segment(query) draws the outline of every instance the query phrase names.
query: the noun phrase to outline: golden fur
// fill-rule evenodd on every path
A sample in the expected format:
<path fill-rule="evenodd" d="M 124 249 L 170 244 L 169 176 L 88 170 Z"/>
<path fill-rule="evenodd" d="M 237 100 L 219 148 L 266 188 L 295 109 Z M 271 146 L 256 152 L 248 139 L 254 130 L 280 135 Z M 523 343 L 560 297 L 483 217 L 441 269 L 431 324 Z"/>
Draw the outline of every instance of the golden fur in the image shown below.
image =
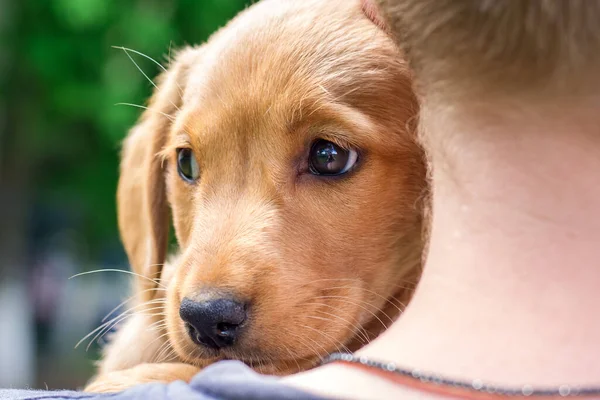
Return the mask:
<path fill-rule="evenodd" d="M 425 184 L 423 155 L 412 134 L 417 108 L 406 66 L 392 40 L 362 15 L 359 2 L 343 0 L 266 0 L 250 7 L 212 37 L 204 46 L 182 49 L 161 78 L 149 106 L 124 143 L 118 197 L 121 237 L 134 271 L 150 279 L 138 278 L 134 289 L 138 303 L 136 311 L 112 339 L 99 366 L 99 373 L 87 391 L 115 391 L 143 382 L 188 379 L 199 369 L 222 358 L 240 359 L 263 373 L 285 374 L 313 367 L 325 353 L 346 349 L 355 350 L 378 335 L 397 316 L 412 294 L 412 285 L 419 278 L 422 247 L 422 198 Z M 235 346 L 211 353 L 191 342 L 178 312 L 183 297 L 201 297 L 205 290 L 227 291 L 252 302 L 249 327 Z M 357 169 L 341 177 L 331 178 L 308 175 L 306 165 L 310 144 L 319 137 L 361 151 Z M 176 172 L 176 148 L 192 148 L 202 173 L 196 185 L 184 182 Z M 165 263 L 171 214 L 179 249 L 173 260 Z"/>

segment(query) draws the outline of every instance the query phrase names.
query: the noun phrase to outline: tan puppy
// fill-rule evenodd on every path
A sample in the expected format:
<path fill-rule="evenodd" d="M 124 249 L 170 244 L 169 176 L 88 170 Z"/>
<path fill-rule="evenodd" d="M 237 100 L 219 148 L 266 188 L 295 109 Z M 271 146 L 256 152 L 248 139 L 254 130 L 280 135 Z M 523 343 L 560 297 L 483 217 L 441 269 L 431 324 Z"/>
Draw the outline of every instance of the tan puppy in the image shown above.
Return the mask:
<path fill-rule="evenodd" d="M 396 317 L 410 297 L 412 284 L 419 278 L 422 246 L 420 205 L 425 185 L 423 157 L 411 131 L 417 109 L 406 67 L 391 40 L 362 14 L 359 2 L 343 0 L 265 0 L 242 13 L 201 47 L 183 49 L 160 81 L 148 108 L 125 142 L 118 195 L 120 232 L 134 272 L 149 278 L 137 280 L 135 313 L 114 337 L 100 364 L 99 375 L 87 391 L 113 391 L 147 381 L 188 380 L 202 367 L 221 359 L 239 359 L 263 373 L 285 374 L 313 367 L 322 356 L 334 351 L 355 350 L 380 333 Z M 170 214 L 179 246 L 176 258 L 165 265 Z"/>

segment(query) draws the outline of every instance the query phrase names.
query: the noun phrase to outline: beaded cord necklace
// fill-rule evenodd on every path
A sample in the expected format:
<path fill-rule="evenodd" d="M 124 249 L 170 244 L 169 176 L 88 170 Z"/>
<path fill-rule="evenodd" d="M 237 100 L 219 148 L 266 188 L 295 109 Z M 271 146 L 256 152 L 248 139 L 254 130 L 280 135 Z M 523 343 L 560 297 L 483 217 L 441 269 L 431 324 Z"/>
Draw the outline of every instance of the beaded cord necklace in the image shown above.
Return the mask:
<path fill-rule="evenodd" d="M 337 362 L 341 362 L 359 367 L 370 372 L 377 371 L 382 378 L 394 381 L 396 383 L 439 394 L 454 395 L 467 399 L 496 399 L 504 397 L 514 399 L 529 398 L 533 397 L 537 398 L 550 399 L 571 397 L 600 398 L 600 387 L 583 387 L 567 385 L 562 385 L 558 387 L 538 388 L 528 385 L 517 387 L 505 387 L 487 384 L 478 379 L 471 381 L 454 380 L 434 374 L 399 367 L 394 363 L 371 360 L 364 356 L 358 356 L 348 353 L 332 353 L 322 361 L 322 365 Z"/>

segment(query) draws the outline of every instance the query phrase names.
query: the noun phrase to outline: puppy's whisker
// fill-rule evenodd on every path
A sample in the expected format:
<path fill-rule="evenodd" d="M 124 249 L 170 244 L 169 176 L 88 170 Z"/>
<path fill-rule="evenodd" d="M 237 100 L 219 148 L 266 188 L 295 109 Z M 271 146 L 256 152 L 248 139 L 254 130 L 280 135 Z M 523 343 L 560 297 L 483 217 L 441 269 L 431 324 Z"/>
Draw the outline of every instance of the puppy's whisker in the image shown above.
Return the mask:
<path fill-rule="evenodd" d="M 315 311 L 335 318 L 340 320 L 353 327 L 356 334 L 361 334 L 367 344 L 370 341 L 368 335 L 365 333 L 366 329 L 358 324 L 359 323 L 354 323 L 336 314 L 329 313 L 325 311 L 316 309 Z M 330 305 L 324 303 L 320 303 L 316 302 L 317 303 L 305 303 L 306 305 L 310 305 L 323 306 L 328 307 L 335 311 L 337 308 Z"/>
<path fill-rule="evenodd" d="M 370 310 L 379 311 L 381 310 L 375 305 L 368 302 L 368 301 L 357 298 L 355 298 L 351 296 L 338 294 L 339 295 L 328 295 L 316 296 L 312 298 L 315 299 L 328 299 L 326 298 L 333 299 L 342 299 L 346 300 L 346 302 L 352 301 L 356 301 L 359 303 L 348 303 L 350 304 L 359 305 L 363 305 L 368 306 Z"/>
<path fill-rule="evenodd" d="M 111 320 L 105 324 L 104 328 L 99 331 L 93 339 L 91 339 L 86 348 L 87 352 L 92 343 L 99 340 L 103 337 L 121 322 L 129 317 L 134 314 L 142 315 L 146 315 L 150 317 L 157 316 L 161 315 L 161 313 L 157 313 L 143 314 L 140 312 L 134 312 L 133 314 L 123 313 L 119 316 Z M 162 307 L 157 307 L 156 309 L 162 309 Z M 150 309 L 146 311 L 152 311 L 154 309 Z"/>
<path fill-rule="evenodd" d="M 130 103 L 122 102 L 114 104 L 117 106 L 128 106 L 142 109 L 157 113 L 164 116 L 172 122 L 176 119 L 172 116 L 163 112 L 141 105 Z"/>
<path fill-rule="evenodd" d="M 155 352 L 156 355 L 155 360 L 160 360 L 163 347 L 169 348 L 171 353 L 173 353 L 173 356 L 169 358 L 171 360 L 175 358 L 179 358 L 179 356 L 175 350 L 168 336 L 170 332 L 167 330 L 163 334 L 153 341 L 154 342 L 157 340 L 165 340 L 165 342 L 159 349 L 160 351 Z M 175 329 L 171 333 L 178 335 L 187 334 L 183 328 L 184 327 L 179 327 Z M 183 345 L 184 354 L 189 354 L 192 352 L 188 350 L 188 344 L 186 343 L 181 344 Z M 167 360 L 162 362 L 168 362 Z M 191 361 L 188 363 L 192 363 Z"/>
<path fill-rule="evenodd" d="M 304 343 L 304 346 L 308 347 L 311 351 L 313 351 L 317 358 L 321 359 L 331 353 L 323 346 L 319 343 L 313 339 L 307 336 L 303 338 L 287 330 L 286 331 L 287 333 L 292 336 Z M 318 352 L 315 347 L 310 346 L 306 346 L 306 342 L 304 342 L 304 338 L 308 340 L 319 347 L 323 350 L 323 353 Z"/>
<path fill-rule="evenodd" d="M 166 321 L 160 320 L 157 321 L 149 325 L 148 328 L 149 330 L 154 329 L 159 330 L 163 329 L 167 327 Z"/>
<path fill-rule="evenodd" d="M 357 278 L 324 278 L 320 279 L 317 279 L 303 284 L 302 286 L 309 286 L 315 283 L 321 282 L 332 281 L 352 281 L 362 283 L 363 281 Z M 392 286 L 403 289 L 414 289 L 414 287 L 412 286 L 408 287 L 397 283 Z M 402 282 L 412 285 L 416 285 L 418 282 L 406 279 L 401 279 L 401 283 Z"/>
<path fill-rule="evenodd" d="M 102 324 L 87 334 L 82 338 L 78 341 L 74 347 L 76 349 L 83 342 L 88 338 L 93 335 L 97 332 L 101 330 L 105 327 L 121 317 L 121 313 L 120 315 Z M 86 350 L 87 352 L 87 347 Z"/>
<path fill-rule="evenodd" d="M 130 48 L 127 48 L 123 46 L 112 46 L 112 48 L 118 49 L 122 50 L 126 52 L 130 52 L 141 56 L 151 61 L 155 64 L 162 70 L 167 73 L 167 69 L 160 63 L 151 57 L 143 53 Z M 169 47 L 169 63 L 170 61 L 170 53 L 171 47 Z"/>
<path fill-rule="evenodd" d="M 298 357 L 293 354 L 289 347 L 282 343 L 283 348 L 286 350 L 289 355 L 291 360 L 292 360 L 296 363 L 297 367 L 297 370 L 300 371 L 302 370 L 299 363 L 298 362 Z"/>
<path fill-rule="evenodd" d="M 136 54 L 145 58 L 149 60 L 159 67 L 163 72 L 168 72 L 166 68 L 162 64 L 151 57 L 139 51 L 129 48 L 122 46 L 112 46 L 113 48 L 122 50 L 125 52 L 130 52 Z M 169 66 L 171 63 L 171 55 L 172 39 L 169 44 L 168 55 L 168 60 Z M 175 81 L 176 86 L 178 87 L 180 92 L 180 96 L 183 97 L 183 90 L 178 81 Z"/>
<path fill-rule="evenodd" d="M 127 56 L 139 71 L 151 84 L 157 91 L 159 90 L 158 86 L 155 84 L 153 80 L 149 78 L 129 53 L 128 49 L 121 47 L 121 48 Z M 168 101 L 179 111 L 180 111 L 179 107 L 174 103 L 170 100 Z M 144 55 L 142 56 L 144 56 L 151 59 L 151 58 Z M 152 60 L 153 61 L 157 63 L 156 61 Z"/>
<path fill-rule="evenodd" d="M 163 339 L 168 336 L 168 332 L 165 332 L 157 337 L 146 345 L 145 350 L 149 348 L 155 343 Z M 161 349 L 164 344 L 159 347 L 159 351 Z M 158 349 L 155 353 L 157 355 L 158 353 Z M 154 359 L 154 362 L 156 362 L 156 356 Z"/>
<path fill-rule="evenodd" d="M 134 307 L 125 311 L 99 326 L 83 337 L 75 346 L 76 349 L 81 343 L 94 334 L 99 331 L 102 332 L 102 330 L 117 320 L 117 324 L 126 318 L 131 315 L 130 311 L 141 306 L 146 306 L 148 302 Z M 86 352 L 90 346 L 93 342 L 95 338 L 90 341 L 90 342 L 86 348 Z M 162 307 L 156 307 L 156 309 L 162 309 Z M 150 311 L 154 309 L 150 309 L 145 311 Z"/>
<path fill-rule="evenodd" d="M 134 272 L 126 270 L 114 269 L 101 269 L 97 270 L 88 271 L 76 274 L 67 279 L 71 279 L 82 276 L 92 274 L 103 272 L 117 272 L 131 275 L 136 276 L 149 281 L 157 285 L 162 288 L 166 289 L 166 287 L 156 280 Z"/>
<path fill-rule="evenodd" d="M 178 357 L 178 356 L 174 350 L 173 351 L 173 355 L 164 361 L 164 362 L 169 363 L 175 361 Z"/>
<path fill-rule="evenodd" d="M 161 267 L 161 268 L 165 266 L 165 263 L 156 263 L 154 264 L 147 264 L 148 269 L 149 268 L 154 267 Z"/>
<path fill-rule="evenodd" d="M 171 54 L 171 50 L 173 42 L 171 39 L 169 43 L 168 54 L 168 60 L 169 66 L 171 65 L 172 61 Z M 161 66 L 162 68 L 162 65 Z M 164 67 L 163 68 L 164 70 Z"/>
<path fill-rule="evenodd" d="M 166 299 L 158 298 L 160 299 L 155 299 L 144 302 L 133 306 L 127 309 L 120 314 L 118 315 L 122 315 L 126 313 L 130 313 L 131 311 L 136 310 L 140 308 L 144 311 L 147 311 L 151 309 L 145 309 L 145 307 L 151 306 L 159 304 L 162 304 L 162 306 L 154 308 L 150 308 L 153 309 L 163 308 L 166 303 Z"/>
<path fill-rule="evenodd" d="M 305 317 L 312 319 L 314 319 L 327 322 L 329 323 L 333 323 L 332 319 L 323 317 L 308 315 Z M 363 337 L 361 336 L 356 338 L 359 339 L 361 343 L 365 344 L 367 343 Z M 354 334 L 359 334 L 359 331 L 355 331 Z M 314 310 L 318 312 L 320 310 Z"/>
<path fill-rule="evenodd" d="M 113 328 L 125 319 L 126 319 L 126 316 L 121 316 L 123 317 L 119 318 L 115 321 L 114 319 L 110 321 L 104 325 L 99 327 L 100 328 L 96 334 L 88 343 L 85 349 L 86 353 L 94 342 L 102 337 Z"/>
<path fill-rule="evenodd" d="M 357 289 L 374 295 L 395 307 L 401 314 L 407 306 L 400 300 L 393 297 L 387 298 L 376 292 L 372 290 L 365 288 L 361 286 L 338 286 L 336 287 L 328 287 L 327 290 L 342 289 Z M 403 308 L 401 308 L 393 301 L 397 301 Z M 408 290 L 408 288 L 402 288 Z"/>
<path fill-rule="evenodd" d="M 123 315 L 134 315 L 138 314 L 145 313 L 144 315 L 149 315 L 160 314 L 162 313 L 156 313 L 146 314 L 150 311 L 157 310 L 164 310 L 164 304 L 167 302 L 163 299 L 157 299 L 149 301 L 139 304 L 138 304 L 129 308 L 117 315 L 117 317 Z M 157 306 L 155 307 L 148 307 L 150 306 Z"/>
<path fill-rule="evenodd" d="M 399 312 L 403 312 L 403 309 L 402 309 L 394 303 L 388 298 L 385 297 L 374 291 L 361 287 L 360 287 L 359 287 L 337 286 L 339 287 L 331 287 L 327 288 L 328 290 L 339 289 L 358 289 L 372 294 L 389 303 L 396 308 Z M 405 305 L 401 303 L 403 306 Z"/>
<path fill-rule="evenodd" d="M 87 347 L 85 348 L 87 352 L 92 343 L 97 342 L 98 342 L 115 327 L 128 317 L 130 316 L 128 315 L 124 315 L 123 317 L 116 321 L 111 325 L 107 325 L 104 329 L 97 333 L 95 337 L 90 340 Z"/>
<path fill-rule="evenodd" d="M 341 350 L 338 344 L 342 346 L 342 347 L 346 352 L 350 352 L 350 351 L 342 342 L 337 339 L 334 338 L 328 334 L 323 331 L 320 331 L 314 328 L 307 325 L 299 325 L 302 327 L 313 331 L 331 340 L 333 345 L 335 346 L 339 353 Z"/>
<path fill-rule="evenodd" d="M 369 337 L 367 329 L 360 325 L 356 323 L 349 324 L 353 327 L 353 338 L 355 338 L 365 345 L 370 343 L 371 339 Z M 348 320 L 343 319 L 338 315 L 333 314 L 320 310 L 315 310 L 316 312 L 327 315 L 335 317 L 344 321 Z"/>
<path fill-rule="evenodd" d="M 127 318 L 128 315 L 121 314 L 116 317 L 102 324 L 93 330 L 85 336 L 76 344 L 74 348 L 76 348 L 84 341 L 88 338 L 95 334 L 96 334 L 89 342 L 87 346 L 85 351 L 87 352 L 94 341 L 98 336 L 97 335 L 101 334 L 107 326 L 110 331 L 111 325 L 114 326 L 119 323 L 123 320 Z"/>
<path fill-rule="evenodd" d="M 165 348 L 161 352 L 159 356 L 159 360 L 161 360 L 161 362 L 165 362 L 167 358 L 172 358 L 173 354 L 175 354 L 175 352 L 170 343 L 167 339 L 165 342 L 166 344 Z"/>
<path fill-rule="evenodd" d="M 129 297 L 114 308 L 106 314 L 106 316 L 100 321 L 104 323 L 106 319 L 116 311 L 132 300 L 134 300 L 135 297 L 147 292 L 152 291 L 166 291 L 166 289 L 162 288 L 150 288 L 141 291 Z"/>
<path fill-rule="evenodd" d="M 154 363 L 160 363 L 162 360 L 162 354 L 167 345 L 168 345 L 166 340 L 164 343 L 160 345 L 160 346 L 156 352 L 156 354 L 153 360 L 151 361 Z"/>
<path fill-rule="evenodd" d="M 358 303 L 350 301 L 346 297 L 342 296 L 320 296 L 315 299 L 327 299 L 325 298 L 337 299 L 345 303 L 351 304 L 361 308 L 369 313 L 379 321 L 386 330 L 388 329 L 388 326 L 371 310 Z M 393 324 L 394 321 L 387 314 L 383 313 Z M 371 304 L 365 303 L 366 304 L 370 305 Z M 382 310 L 377 310 L 380 311 Z"/>
<path fill-rule="evenodd" d="M 167 355 L 169 355 L 170 354 L 168 353 L 173 351 L 171 347 L 170 343 L 168 340 L 164 340 L 166 341 L 161 346 L 157 352 L 156 359 L 155 357 L 155 362 L 162 362 Z M 161 335 L 161 339 L 163 335 Z"/>

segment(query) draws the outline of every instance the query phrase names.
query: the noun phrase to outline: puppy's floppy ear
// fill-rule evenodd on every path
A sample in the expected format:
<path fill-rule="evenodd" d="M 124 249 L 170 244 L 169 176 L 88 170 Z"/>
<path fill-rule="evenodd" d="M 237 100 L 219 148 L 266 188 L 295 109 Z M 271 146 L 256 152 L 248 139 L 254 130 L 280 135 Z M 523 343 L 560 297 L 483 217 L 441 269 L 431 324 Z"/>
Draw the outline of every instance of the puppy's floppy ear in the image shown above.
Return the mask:
<path fill-rule="evenodd" d="M 160 277 L 161 270 L 166 257 L 169 231 L 169 208 L 167 203 L 165 178 L 162 159 L 157 156 L 165 144 L 174 119 L 182 104 L 183 89 L 188 70 L 196 55 L 196 50 L 191 48 L 179 53 L 170 69 L 159 76 L 156 89 L 149 103 L 148 108 L 142 115 L 138 123 L 129 133 L 124 142 L 117 195 L 118 211 L 118 220 L 121 237 L 133 271 L 150 279 L 136 278 L 136 292 L 141 294 L 141 301 L 153 299 L 155 291 L 149 289 L 155 288 Z"/>

